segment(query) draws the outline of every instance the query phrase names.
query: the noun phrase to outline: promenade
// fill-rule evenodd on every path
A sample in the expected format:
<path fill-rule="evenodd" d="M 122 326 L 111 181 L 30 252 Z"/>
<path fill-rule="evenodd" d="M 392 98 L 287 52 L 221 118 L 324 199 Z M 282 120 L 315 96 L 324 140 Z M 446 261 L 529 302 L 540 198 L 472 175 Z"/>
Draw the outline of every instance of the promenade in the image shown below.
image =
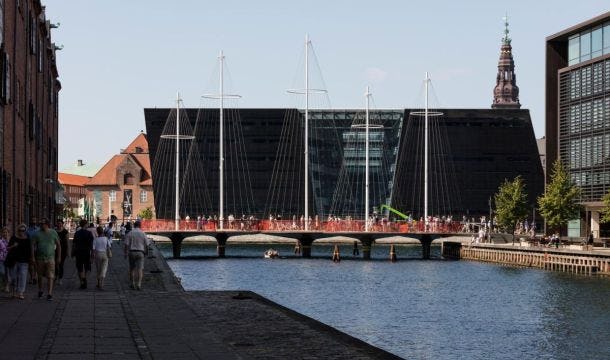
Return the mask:
<path fill-rule="evenodd" d="M 95 270 L 88 276 L 89 289 L 80 291 L 73 261 L 68 259 L 66 265 L 66 276 L 62 285 L 55 288 L 54 301 L 36 298 L 37 286 L 28 284 L 26 300 L 10 299 L 4 292 L 0 296 L 0 359 L 273 359 L 393 359 L 397 357 L 309 318 L 282 307 L 253 293 L 244 291 L 200 292 L 185 292 L 175 279 L 170 269 L 157 251 L 146 262 L 143 291 L 129 290 L 127 278 L 127 262 L 115 243 L 104 291 L 95 290 Z"/>

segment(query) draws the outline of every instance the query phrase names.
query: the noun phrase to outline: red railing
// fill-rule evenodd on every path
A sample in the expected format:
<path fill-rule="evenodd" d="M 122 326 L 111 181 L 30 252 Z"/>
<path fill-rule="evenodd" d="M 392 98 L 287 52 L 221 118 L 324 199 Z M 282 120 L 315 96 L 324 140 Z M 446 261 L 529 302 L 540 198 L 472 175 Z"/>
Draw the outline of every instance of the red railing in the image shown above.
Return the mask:
<path fill-rule="evenodd" d="M 464 232 L 463 224 L 455 221 L 451 222 L 433 221 L 426 226 L 423 221 L 378 221 L 370 225 L 369 231 L 387 233 L 460 233 Z M 280 232 L 303 231 L 305 227 L 303 222 L 290 220 L 224 220 L 224 230 L 247 231 Z M 360 220 L 335 220 L 333 221 L 310 221 L 309 226 L 309 231 L 336 232 L 365 232 L 365 222 Z M 218 220 L 179 220 L 179 231 L 215 231 L 219 229 Z M 147 231 L 175 231 L 175 220 L 158 219 L 156 220 L 142 220 L 142 230 Z"/>

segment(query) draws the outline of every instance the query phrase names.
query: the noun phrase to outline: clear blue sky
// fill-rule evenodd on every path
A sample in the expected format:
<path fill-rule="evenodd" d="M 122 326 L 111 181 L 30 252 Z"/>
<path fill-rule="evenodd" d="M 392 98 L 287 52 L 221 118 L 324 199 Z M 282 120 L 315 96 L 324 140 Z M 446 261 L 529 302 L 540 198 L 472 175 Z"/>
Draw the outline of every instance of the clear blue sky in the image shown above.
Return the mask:
<path fill-rule="evenodd" d="M 440 105 L 447 107 L 489 108 L 491 103 L 503 26 L 502 17 L 508 11 L 521 102 L 531 113 L 537 137 L 544 136 L 544 39 L 557 31 L 610 10 L 608 0 L 569 1 L 559 0 L 534 1 L 530 0 L 494 1 L 490 0 L 366 1 L 327 0 L 293 1 L 106 0 L 91 1 L 43 0 L 49 20 L 62 23 L 53 33 L 53 41 L 66 47 L 57 54 L 62 90 L 60 94 L 59 160 L 61 169 L 81 158 L 90 163 L 104 163 L 134 138 L 144 128 L 143 107 L 171 107 L 176 91 L 180 89 L 186 106 L 197 107 L 200 103 L 199 96 L 207 89 L 219 50 L 223 49 L 229 62 L 233 88 L 243 96 L 239 107 L 288 107 L 285 89 L 292 86 L 301 53 L 304 34 L 309 33 L 314 45 L 333 107 L 362 107 L 364 87 L 371 84 L 377 108 L 399 108 L 417 106 L 424 71 L 430 71 Z"/>

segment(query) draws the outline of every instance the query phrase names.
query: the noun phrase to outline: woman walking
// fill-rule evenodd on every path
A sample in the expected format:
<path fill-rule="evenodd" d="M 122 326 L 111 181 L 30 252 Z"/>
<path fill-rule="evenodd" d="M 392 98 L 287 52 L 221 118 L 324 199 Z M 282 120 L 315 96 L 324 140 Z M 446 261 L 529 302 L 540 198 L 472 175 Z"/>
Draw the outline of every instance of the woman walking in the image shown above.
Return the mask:
<path fill-rule="evenodd" d="M 8 258 L 10 259 L 9 264 L 10 268 L 9 273 L 11 285 L 12 295 L 20 299 L 24 299 L 24 294 L 28 276 L 28 269 L 30 262 L 33 262 L 31 241 L 26 232 L 26 224 L 20 224 L 17 228 L 17 234 L 11 237 L 8 246 L 9 251 Z"/>
<path fill-rule="evenodd" d="M 108 266 L 108 260 L 111 249 L 111 241 L 104 235 L 104 229 L 99 225 L 96 230 L 97 236 L 94 240 L 93 244 L 93 248 L 95 253 L 95 260 L 97 276 L 97 283 L 96 288 L 103 291 L 104 281 Z"/>

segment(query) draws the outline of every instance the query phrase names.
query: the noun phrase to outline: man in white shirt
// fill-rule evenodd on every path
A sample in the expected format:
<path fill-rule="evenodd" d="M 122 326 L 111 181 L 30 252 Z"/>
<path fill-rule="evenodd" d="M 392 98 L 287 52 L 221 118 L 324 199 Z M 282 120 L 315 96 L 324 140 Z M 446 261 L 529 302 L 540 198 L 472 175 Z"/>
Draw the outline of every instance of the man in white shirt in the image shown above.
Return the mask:
<path fill-rule="evenodd" d="M 134 229 L 128 233 L 125 237 L 124 249 L 125 257 L 129 257 L 129 276 L 131 284 L 131 288 L 134 289 L 141 290 L 141 284 L 143 276 L 144 260 L 146 253 L 147 255 L 148 249 L 149 241 L 146 235 L 141 229 L 141 223 L 139 220 L 134 223 Z"/>

